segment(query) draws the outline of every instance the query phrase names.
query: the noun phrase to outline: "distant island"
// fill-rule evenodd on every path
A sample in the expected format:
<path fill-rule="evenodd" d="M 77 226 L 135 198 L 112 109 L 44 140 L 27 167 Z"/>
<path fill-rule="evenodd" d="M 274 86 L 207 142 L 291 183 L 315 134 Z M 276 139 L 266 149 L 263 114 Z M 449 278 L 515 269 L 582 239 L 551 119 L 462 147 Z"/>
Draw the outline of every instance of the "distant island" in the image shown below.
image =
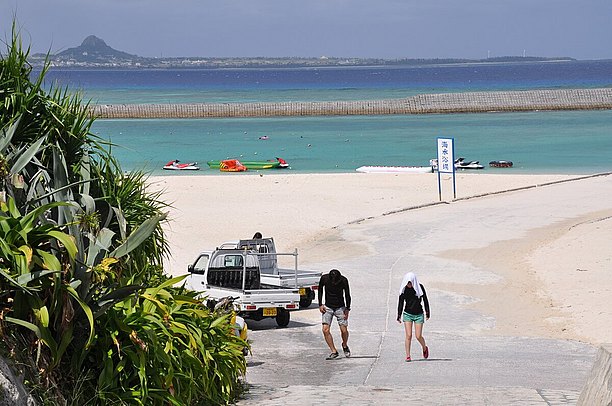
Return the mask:
<path fill-rule="evenodd" d="M 105 69 L 112 68 L 133 69 L 222 68 L 292 68 L 339 67 L 394 66 L 420 66 L 450 64 L 498 63 L 572 61 L 575 58 L 563 57 L 507 56 L 482 59 L 443 58 L 427 59 L 411 59 L 347 58 L 322 56 L 317 58 L 299 57 L 164 57 L 155 58 L 143 57 L 116 50 L 106 44 L 105 41 L 91 34 L 79 46 L 67 49 L 56 54 L 35 54 L 30 56 L 30 63 L 35 67 L 41 67 L 48 60 L 52 66 L 68 68 L 92 68 Z"/>

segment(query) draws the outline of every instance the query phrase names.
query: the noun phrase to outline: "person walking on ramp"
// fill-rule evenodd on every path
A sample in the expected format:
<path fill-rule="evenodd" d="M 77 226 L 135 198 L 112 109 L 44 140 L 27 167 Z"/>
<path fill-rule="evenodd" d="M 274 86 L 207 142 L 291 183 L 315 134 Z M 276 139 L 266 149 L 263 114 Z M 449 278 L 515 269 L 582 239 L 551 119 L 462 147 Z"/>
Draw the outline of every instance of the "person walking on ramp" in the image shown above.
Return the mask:
<path fill-rule="evenodd" d="M 333 318 L 336 318 L 341 332 L 342 342 L 342 346 L 345 357 L 350 357 L 351 354 L 348 345 L 349 332 L 348 331 L 348 320 L 351 303 L 351 299 L 348 279 L 342 275 L 337 269 L 332 269 L 329 273 L 321 276 L 318 288 L 318 297 L 319 309 L 322 314 L 322 329 L 324 338 L 332 353 L 325 359 L 330 360 L 336 359 L 340 356 L 334 344 L 334 341 L 330 329 Z M 325 297 L 325 303 L 321 300 Z"/>
<path fill-rule="evenodd" d="M 410 352 L 412 336 L 412 325 L 415 324 L 415 337 L 422 347 L 423 356 L 426 360 L 429 356 L 429 350 L 422 334 L 424 321 L 430 319 L 430 308 L 425 289 L 419 282 L 415 274 L 411 272 L 405 274 L 400 289 L 397 317 L 397 322 L 401 324 L 400 317 L 403 320 L 405 329 L 405 340 L 406 362 L 411 362 Z M 423 302 L 425 309 L 425 316 L 424 314 L 421 302 Z"/>

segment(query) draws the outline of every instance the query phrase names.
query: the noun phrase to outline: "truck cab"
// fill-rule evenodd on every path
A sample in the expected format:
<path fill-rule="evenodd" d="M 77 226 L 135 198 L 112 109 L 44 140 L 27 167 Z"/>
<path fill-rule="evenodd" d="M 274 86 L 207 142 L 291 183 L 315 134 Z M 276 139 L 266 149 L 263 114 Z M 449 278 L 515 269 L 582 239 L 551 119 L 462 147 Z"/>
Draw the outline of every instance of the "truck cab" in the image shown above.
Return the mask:
<path fill-rule="evenodd" d="M 206 298 L 208 306 L 213 306 L 224 297 L 231 296 L 238 297 L 234 302 L 235 309 L 242 317 L 257 320 L 265 318 L 275 318 L 278 325 L 284 328 L 290 321 L 290 311 L 298 309 L 300 297 L 298 289 L 290 289 L 261 284 L 259 258 L 246 250 L 234 249 L 217 249 L 213 251 L 205 251 L 200 253 L 193 263 L 188 266 L 189 275 L 186 279 L 186 287 L 197 292 L 201 292 Z"/>

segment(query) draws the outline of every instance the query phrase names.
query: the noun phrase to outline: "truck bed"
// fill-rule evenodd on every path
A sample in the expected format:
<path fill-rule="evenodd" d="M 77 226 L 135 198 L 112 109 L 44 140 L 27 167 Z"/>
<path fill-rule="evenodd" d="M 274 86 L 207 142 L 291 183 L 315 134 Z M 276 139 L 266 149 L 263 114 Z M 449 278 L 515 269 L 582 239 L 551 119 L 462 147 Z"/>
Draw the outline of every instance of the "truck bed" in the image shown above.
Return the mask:
<path fill-rule="evenodd" d="M 279 268 L 277 274 L 272 274 L 260 273 L 260 281 L 262 285 L 264 284 L 285 287 L 309 287 L 318 285 L 321 275 L 321 273 L 317 271 L 310 271 L 298 270 L 297 275 L 297 286 L 295 286 L 295 282 L 296 278 L 294 269 L 287 269 Z"/>

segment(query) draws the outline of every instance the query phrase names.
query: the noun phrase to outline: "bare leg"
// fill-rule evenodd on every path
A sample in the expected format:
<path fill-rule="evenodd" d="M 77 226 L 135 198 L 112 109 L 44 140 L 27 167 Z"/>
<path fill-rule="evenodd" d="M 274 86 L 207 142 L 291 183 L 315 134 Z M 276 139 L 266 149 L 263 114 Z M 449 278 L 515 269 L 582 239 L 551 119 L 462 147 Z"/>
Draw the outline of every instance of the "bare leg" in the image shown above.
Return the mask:
<path fill-rule="evenodd" d="M 331 352 L 333 353 L 337 352 L 337 350 L 334 344 L 333 338 L 331 333 L 330 330 L 330 325 L 328 324 L 323 324 L 322 327 L 324 338 Z"/>
<path fill-rule="evenodd" d="M 412 326 L 413 322 L 409 321 L 405 321 L 407 322 L 404 322 L 405 330 L 405 345 L 406 357 L 410 357 L 410 351 L 412 335 Z"/>
<path fill-rule="evenodd" d="M 417 340 L 421 345 L 424 351 L 426 347 L 426 343 L 424 338 L 422 335 L 423 328 L 424 324 L 422 323 L 415 323 L 415 337 Z"/>
<path fill-rule="evenodd" d="M 349 335 L 348 327 L 343 325 L 339 325 L 340 328 L 342 340 L 342 348 L 347 347 L 347 346 Z"/>

